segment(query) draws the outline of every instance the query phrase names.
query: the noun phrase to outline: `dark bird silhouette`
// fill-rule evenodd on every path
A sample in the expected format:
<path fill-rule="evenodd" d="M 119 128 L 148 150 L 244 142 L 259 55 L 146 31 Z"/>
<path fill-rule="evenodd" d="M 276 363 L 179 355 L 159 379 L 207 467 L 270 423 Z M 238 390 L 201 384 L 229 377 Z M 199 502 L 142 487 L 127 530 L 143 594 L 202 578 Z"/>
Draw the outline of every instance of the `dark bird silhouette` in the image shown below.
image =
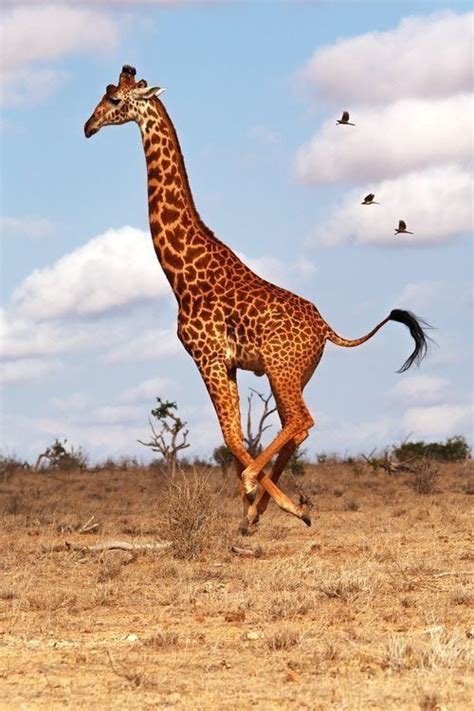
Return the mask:
<path fill-rule="evenodd" d="M 409 231 L 406 229 L 407 225 L 406 225 L 405 221 L 401 220 L 399 222 L 398 228 L 395 228 L 395 234 L 414 234 L 413 232 Z"/>
<path fill-rule="evenodd" d="M 371 193 L 366 196 L 361 204 L 363 205 L 380 204 L 374 200 L 375 194 Z"/>
<path fill-rule="evenodd" d="M 349 121 L 350 115 L 348 111 L 343 111 L 341 119 L 337 120 L 337 124 L 348 125 L 355 126 L 355 124 Z"/>

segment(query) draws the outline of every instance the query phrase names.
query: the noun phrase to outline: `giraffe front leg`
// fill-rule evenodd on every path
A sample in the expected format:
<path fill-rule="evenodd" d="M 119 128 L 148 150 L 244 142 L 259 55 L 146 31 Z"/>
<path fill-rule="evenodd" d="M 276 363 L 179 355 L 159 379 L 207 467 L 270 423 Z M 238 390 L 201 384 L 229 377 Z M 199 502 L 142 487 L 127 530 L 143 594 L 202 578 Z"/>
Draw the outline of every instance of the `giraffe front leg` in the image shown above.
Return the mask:
<path fill-rule="evenodd" d="M 223 361 L 214 361 L 214 362 L 198 366 L 202 377 L 207 388 L 217 414 L 225 443 L 233 455 L 238 478 L 243 507 L 242 520 L 238 531 L 244 535 L 249 532 L 249 503 L 244 491 L 241 476 L 245 468 L 253 463 L 253 460 L 246 450 L 243 443 L 243 434 L 241 426 L 240 408 L 235 369 L 229 369 Z"/>

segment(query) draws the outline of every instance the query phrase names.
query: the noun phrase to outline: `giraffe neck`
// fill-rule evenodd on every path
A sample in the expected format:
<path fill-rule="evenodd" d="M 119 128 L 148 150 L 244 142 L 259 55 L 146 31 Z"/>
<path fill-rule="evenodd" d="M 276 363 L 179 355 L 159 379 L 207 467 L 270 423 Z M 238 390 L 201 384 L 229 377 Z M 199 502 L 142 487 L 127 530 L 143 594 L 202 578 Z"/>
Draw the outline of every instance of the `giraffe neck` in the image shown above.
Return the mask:
<path fill-rule="evenodd" d="M 200 218 L 194 203 L 177 135 L 171 120 L 159 99 L 155 98 L 148 106 L 146 115 L 140 123 L 140 127 L 146 160 L 148 177 L 148 194 L 150 227 L 156 254 L 178 300 L 186 289 L 186 272 L 193 274 L 189 268 L 207 252 L 221 249 L 232 254 L 230 249 L 218 240 Z"/>

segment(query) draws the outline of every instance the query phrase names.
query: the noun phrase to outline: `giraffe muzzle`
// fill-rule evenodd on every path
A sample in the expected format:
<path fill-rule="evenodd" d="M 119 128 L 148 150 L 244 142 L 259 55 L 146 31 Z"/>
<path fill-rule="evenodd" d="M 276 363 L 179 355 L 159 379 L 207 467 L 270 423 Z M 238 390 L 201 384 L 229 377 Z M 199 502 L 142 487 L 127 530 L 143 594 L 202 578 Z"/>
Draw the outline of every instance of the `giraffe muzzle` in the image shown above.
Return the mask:
<path fill-rule="evenodd" d="M 98 128 L 93 126 L 92 123 L 92 117 L 85 123 L 84 128 L 84 133 L 86 138 L 88 138 L 97 133 L 99 129 Z"/>

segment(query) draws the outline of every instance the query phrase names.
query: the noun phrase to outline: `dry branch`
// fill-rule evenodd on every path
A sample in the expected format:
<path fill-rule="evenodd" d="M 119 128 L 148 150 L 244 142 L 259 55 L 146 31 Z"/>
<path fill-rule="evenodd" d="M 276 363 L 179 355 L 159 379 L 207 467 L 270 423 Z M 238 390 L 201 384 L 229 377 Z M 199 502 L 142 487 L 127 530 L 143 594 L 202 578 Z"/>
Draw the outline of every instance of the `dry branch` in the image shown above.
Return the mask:
<path fill-rule="evenodd" d="M 235 554 L 242 557 L 259 557 L 260 555 L 260 551 L 256 550 L 241 548 L 237 546 L 233 545 L 232 547 L 231 545 L 231 551 Z"/>
<path fill-rule="evenodd" d="M 65 541 L 64 543 L 58 544 L 48 547 L 43 547 L 44 552 L 60 552 L 66 550 L 75 550 L 83 552 L 97 552 L 111 550 L 134 551 L 163 551 L 171 546 L 171 542 L 167 541 L 162 542 L 144 543 L 132 543 L 124 541 L 107 541 L 89 546 L 84 545 L 81 543 L 72 543 Z"/>

